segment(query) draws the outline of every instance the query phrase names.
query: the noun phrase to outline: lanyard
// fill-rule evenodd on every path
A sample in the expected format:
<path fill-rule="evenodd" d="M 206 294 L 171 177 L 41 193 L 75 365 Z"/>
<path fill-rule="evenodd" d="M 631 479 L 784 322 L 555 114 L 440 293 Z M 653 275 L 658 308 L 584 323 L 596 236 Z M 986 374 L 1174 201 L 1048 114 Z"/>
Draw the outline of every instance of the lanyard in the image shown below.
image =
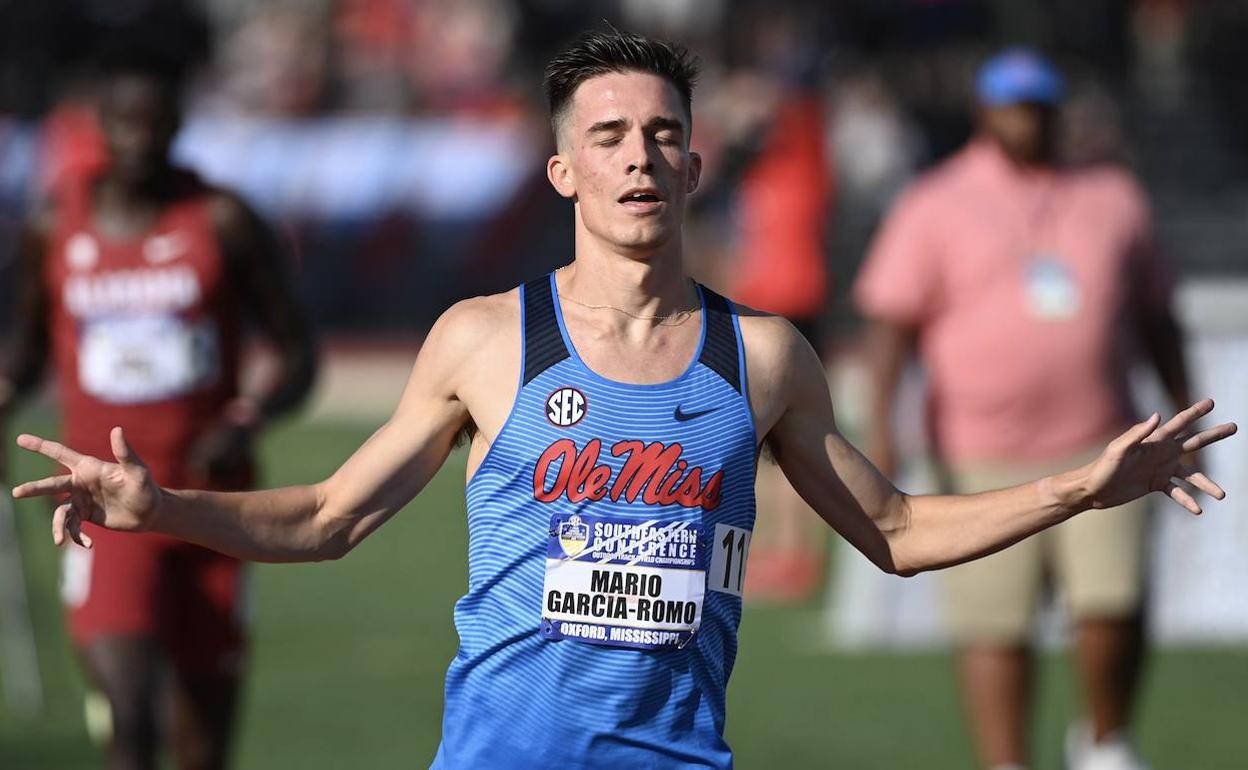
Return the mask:
<path fill-rule="evenodd" d="M 1040 255 L 1052 252 L 1052 246 L 1056 239 L 1057 219 L 1057 207 L 1056 203 L 1058 180 L 1057 171 L 1048 172 L 1048 178 L 1039 182 L 1043 185 L 1039 190 L 1035 189 L 1036 183 L 1030 179 L 1024 180 L 1026 201 L 1024 205 L 1026 209 L 1023 224 L 1024 260 L 1035 261 Z"/>

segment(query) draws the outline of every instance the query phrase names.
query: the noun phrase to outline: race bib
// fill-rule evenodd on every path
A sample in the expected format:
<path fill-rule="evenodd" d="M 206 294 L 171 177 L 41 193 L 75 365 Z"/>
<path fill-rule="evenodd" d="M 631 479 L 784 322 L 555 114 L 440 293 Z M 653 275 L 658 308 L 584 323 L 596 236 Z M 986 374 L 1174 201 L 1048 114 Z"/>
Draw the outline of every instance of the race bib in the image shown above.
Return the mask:
<path fill-rule="evenodd" d="M 663 522 L 581 514 L 561 515 L 552 517 L 547 552 L 541 630 L 546 638 L 554 640 L 571 639 L 597 644 L 645 649 L 680 648 L 688 644 L 700 626 L 707 576 L 701 527 L 691 522 Z"/>
<path fill-rule="evenodd" d="M 215 325 L 207 321 L 193 322 L 174 316 L 144 316 L 140 317 L 111 317 L 84 321 L 78 357 L 80 386 L 98 400 L 114 404 L 136 404 L 170 399 L 185 395 L 214 382 L 219 374 L 219 347 Z"/>
<path fill-rule="evenodd" d="M 718 591 L 741 597 L 745 579 L 745 568 L 752 532 L 749 530 L 720 523 L 716 525 L 711 543 L 712 553 L 708 579 L 708 588 L 713 591 Z"/>

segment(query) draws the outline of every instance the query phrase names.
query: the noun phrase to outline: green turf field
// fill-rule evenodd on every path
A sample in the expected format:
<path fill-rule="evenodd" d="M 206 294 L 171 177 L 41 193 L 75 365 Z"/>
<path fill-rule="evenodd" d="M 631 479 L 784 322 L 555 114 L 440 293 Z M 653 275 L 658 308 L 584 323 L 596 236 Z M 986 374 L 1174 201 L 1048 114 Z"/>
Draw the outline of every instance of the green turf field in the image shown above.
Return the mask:
<path fill-rule="evenodd" d="M 340 563 L 256 567 L 254 574 L 256 629 L 253 664 L 239 733 L 238 767 L 248 770 L 275 768 L 418 768 L 428 766 L 440 732 L 442 672 L 456 650 L 450 608 L 466 581 L 462 457 L 456 457 L 413 505 Z M 958 712 L 953 679 L 945 656 L 837 656 L 812 652 L 818 627 L 816 608 L 747 610 L 741 635 L 741 652 L 729 695 L 728 736 L 742 768 L 950 769 L 972 767 Z M 1157 770 L 1225 770 L 1248 767 L 1248 651 L 1169 651 L 1156 654 L 1144 694 L 1141 727 L 1142 750 Z M 45 507 L 27 502 L 18 508 L 34 597 L 49 701 L 46 715 L 38 722 L 21 721 L 0 709 L 0 770 L 73 770 L 97 766 L 82 726 L 79 679 L 66 648 L 55 593 L 56 557 L 47 534 Z M 264 445 L 269 485 L 317 479 L 332 470 L 372 429 L 301 424 L 275 430 Z M 1056 770 L 1062 728 L 1073 712 L 1075 693 L 1061 657 L 1046 658 L 1037 712 L 1037 768 Z M 46 468 L 38 460 L 14 457 L 14 476 L 25 478 Z M 26 415 L 14 430 L 46 425 L 46 421 Z"/>

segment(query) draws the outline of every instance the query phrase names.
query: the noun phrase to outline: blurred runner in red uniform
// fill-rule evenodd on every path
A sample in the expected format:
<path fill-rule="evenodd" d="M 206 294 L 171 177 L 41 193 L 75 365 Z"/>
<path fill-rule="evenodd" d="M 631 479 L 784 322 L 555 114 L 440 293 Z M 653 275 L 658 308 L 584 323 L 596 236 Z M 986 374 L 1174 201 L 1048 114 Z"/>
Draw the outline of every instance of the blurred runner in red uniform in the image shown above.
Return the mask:
<path fill-rule="evenodd" d="M 108 163 L 93 172 L 63 175 L 46 206 L 33 217 L 25 234 L 14 341 L 6 368 L 0 371 L 0 414 L 38 382 L 50 349 L 57 373 L 63 432 L 68 440 L 105 452 L 100 436 L 119 423 L 151 457 L 154 477 L 175 486 L 202 485 L 223 490 L 248 488 L 253 482 L 252 442 L 261 423 L 294 407 L 309 390 L 317 360 L 309 327 L 295 299 L 274 235 L 242 201 L 170 163 L 169 149 L 178 127 L 179 93 L 176 68 L 134 51 L 106 60 L 100 91 L 100 127 Z M 170 727 L 180 768 L 224 767 L 247 640 L 241 615 L 240 561 L 153 533 L 131 538 L 101 530 L 93 532 L 100 548 L 68 550 L 62 584 L 71 635 L 94 687 L 106 696 L 111 707 L 110 768 L 155 768 L 160 727 Z M 245 314 L 253 316 L 262 334 L 276 349 L 280 369 L 262 395 L 241 395 L 239 385 L 241 332 Z"/>

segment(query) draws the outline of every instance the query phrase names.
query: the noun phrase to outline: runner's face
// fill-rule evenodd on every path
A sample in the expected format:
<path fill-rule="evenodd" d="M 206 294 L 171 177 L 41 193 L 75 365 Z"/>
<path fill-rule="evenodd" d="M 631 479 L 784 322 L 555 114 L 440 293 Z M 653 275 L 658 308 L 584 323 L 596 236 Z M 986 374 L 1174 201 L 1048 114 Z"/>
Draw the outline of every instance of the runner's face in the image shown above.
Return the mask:
<path fill-rule="evenodd" d="M 108 150 L 112 172 L 125 182 L 140 183 L 149 180 L 168 163 L 168 152 L 178 126 L 176 107 L 173 97 L 152 77 L 125 74 L 112 79 L 108 84 L 103 95 L 100 112 L 101 124 Z"/>
<path fill-rule="evenodd" d="M 560 154 L 552 158 L 547 170 L 558 192 L 576 201 L 578 227 L 618 252 L 648 257 L 680 236 L 686 197 L 696 189 L 702 159 L 689 150 L 689 120 L 679 91 L 665 79 L 645 72 L 608 73 L 586 80 L 577 89 L 559 131 Z"/>

